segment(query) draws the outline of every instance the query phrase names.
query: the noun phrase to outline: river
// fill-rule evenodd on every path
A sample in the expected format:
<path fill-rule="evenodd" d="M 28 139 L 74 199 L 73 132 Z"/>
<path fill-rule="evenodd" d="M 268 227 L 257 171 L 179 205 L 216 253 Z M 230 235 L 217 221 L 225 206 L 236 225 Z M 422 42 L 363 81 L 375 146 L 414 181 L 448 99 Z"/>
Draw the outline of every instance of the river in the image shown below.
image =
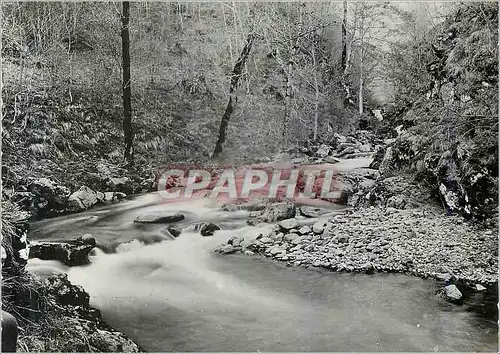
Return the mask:
<path fill-rule="evenodd" d="M 101 246 L 92 252 L 91 265 L 68 268 L 57 262 L 34 259 L 29 261 L 28 269 L 44 277 L 54 272 L 67 272 L 71 281 L 84 287 L 91 296 L 91 304 L 100 309 L 107 322 L 141 344 L 146 350 L 155 352 L 174 351 L 238 351 L 243 352 L 276 351 L 498 351 L 495 294 L 486 293 L 470 294 L 462 306 L 453 305 L 435 298 L 434 293 L 441 286 L 438 282 L 404 275 L 388 274 L 342 274 L 314 268 L 288 267 L 283 263 L 255 256 L 232 255 L 222 256 L 209 251 L 233 235 L 252 236 L 270 230 L 271 224 L 255 227 L 246 225 L 247 211 L 225 212 L 214 202 L 204 199 L 183 203 L 165 204 L 157 193 L 135 197 L 122 203 L 93 209 L 83 213 L 45 220 L 33 224 L 29 237 L 33 240 L 65 240 L 90 232 Z M 187 218 L 177 225 L 184 230 L 174 241 L 165 232 L 165 226 L 133 224 L 133 220 L 140 214 L 159 210 L 182 211 Z M 211 237 L 201 237 L 192 225 L 204 221 L 214 221 L 224 228 Z"/>

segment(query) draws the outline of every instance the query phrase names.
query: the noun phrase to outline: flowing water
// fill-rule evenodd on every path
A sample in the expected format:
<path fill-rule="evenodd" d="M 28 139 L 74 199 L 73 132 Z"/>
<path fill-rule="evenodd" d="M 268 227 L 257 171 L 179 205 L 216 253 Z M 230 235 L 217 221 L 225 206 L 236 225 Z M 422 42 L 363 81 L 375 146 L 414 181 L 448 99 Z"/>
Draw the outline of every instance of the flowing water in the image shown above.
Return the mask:
<path fill-rule="evenodd" d="M 91 304 L 100 309 L 106 321 L 138 342 L 148 351 L 461 351 L 498 351 L 495 294 L 487 293 L 470 294 L 462 306 L 448 304 L 433 297 L 439 286 L 437 282 L 403 275 L 385 274 L 339 274 L 318 269 L 289 267 L 284 264 L 256 256 L 251 257 L 240 255 L 220 256 L 209 251 L 233 235 L 252 237 L 271 229 L 270 225 L 251 227 L 245 224 L 247 212 L 224 212 L 213 202 L 203 199 L 182 204 L 167 204 L 153 192 L 118 204 L 95 209 L 87 212 L 38 222 L 32 225 L 31 239 L 48 240 L 72 239 L 87 232 L 95 236 L 102 248 L 94 250 L 88 266 L 68 268 L 55 261 L 30 260 L 28 269 L 43 276 L 59 271 L 67 272 L 71 281 L 83 286 L 91 295 Z M 184 230 L 174 241 L 165 233 L 165 225 L 142 225 L 133 223 L 134 218 L 143 213 L 160 210 L 182 211 L 187 218 L 176 225 Z M 201 237 L 192 225 L 204 221 L 214 221 L 224 228 L 211 237 Z"/>

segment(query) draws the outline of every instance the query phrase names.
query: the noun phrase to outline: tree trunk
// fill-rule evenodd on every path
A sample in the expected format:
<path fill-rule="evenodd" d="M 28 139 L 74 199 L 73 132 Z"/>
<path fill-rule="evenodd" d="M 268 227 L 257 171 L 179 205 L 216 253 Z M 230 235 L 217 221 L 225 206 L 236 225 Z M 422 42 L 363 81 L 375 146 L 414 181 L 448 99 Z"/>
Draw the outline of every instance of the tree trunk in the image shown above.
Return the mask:
<path fill-rule="evenodd" d="M 125 142 L 125 146 L 124 159 L 130 162 L 133 158 L 133 146 L 132 119 L 131 96 L 130 69 L 130 49 L 129 26 L 129 21 L 130 13 L 128 0 L 122 3 L 123 8 L 122 19 L 122 26 L 121 30 L 122 46 L 123 74 L 123 103 L 124 113 L 123 126 Z"/>
<path fill-rule="evenodd" d="M 344 109 L 345 108 L 350 105 L 354 105 L 354 101 L 352 97 L 350 86 L 350 66 L 352 50 L 352 40 L 354 39 L 356 32 L 357 19 L 356 16 L 356 10 L 354 16 L 354 25 L 351 42 L 348 47 L 347 42 L 347 17 L 348 5 L 347 1 L 343 1 L 343 10 L 342 35 L 342 67 L 341 84 L 345 92 L 345 96 L 343 102 Z"/>
<path fill-rule="evenodd" d="M 363 70 L 361 66 L 360 71 L 360 77 L 359 88 L 358 103 L 359 115 L 362 116 L 364 111 L 363 98 L 363 83 L 364 85 Z M 362 67 L 362 62 L 361 65 Z"/>
<path fill-rule="evenodd" d="M 363 7 L 363 12 L 361 18 L 360 35 L 361 33 L 360 52 L 360 73 L 359 82 L 358 103 L 359 115 L 362 116 L 364 111 L 363 100 L 364 73 L 364 34 L 365 36 L 364 23 L 365 13 Z"/>
<path fill-rule="evenodd" d="M 226 140 L 227 129 L 229 121 L 234 110 L 234 105 L 237 99 L 236 95 L 236 91 L 238 84 L 240 78 L 247 59 L 251 50 L 253 44 L 254 38 L 254 34 L 248 35 L 246 43 L 233 69 L 231 79 L 229 94 L 229 100 L 224 114 L 222 117 L 220 126 L 218 139 L 215 146 L 213 157 L 218 157 L 222 152 L 224 144 Z"/>
<path fill-rule="evenodd" d="M 287 130 L 291 110 L 290 105 L 290 101 L 294 94 L 294 90 L 291 78 L 291 74 L 293 69 L 293 63 L 292 58 L 295 53 L 293 52 L 290 57 L 287 65 L 281 58 L 278 49 L 272 51 L 272 56 L 276 61 L 279 65 L 284 75 L 284 97 L 283 101 L 284 107 L 284 113 L 282 127 L 282 144 L 286 146 Z"/>
<path fill-rule="evenodd" d="M 313 140 L 317 142 L 318 136 L 318 117 L 319 95 L 319 89 L 317 75 L 317 67 L 316 69 L 317 64 L 316 62 L 315 47 L 316 43 L 313 43 L 312 46 L 311 51 L 313 63 L 313 74 L 315 90 L 315 98 L 314 119 L 314 125 Z"/>
<path fill-rule="evenodd" d="M 291 59 L 288 64 L 288 68 L 284 67 L 285 81 L 285 87 L 284 108 L 285 106 L 284 114 L 282 132 L 282 142 L 285 147 L 287 143 L 288 133 L 288 127 L 290 119 L 291 108 L 290 101 L 293 96 L 293 86 L 291 80 L 291 74 L 293 67 Z"/>
<path fill-rule="evenodd" d="M 346 68 L 347 50 L 347 22 L 346 24 L 347 18 L 347 1 L 343 1 L 343 10 L 342 31 L 342 49 L 341 66 L 342 72 L 345 72 Z"/>

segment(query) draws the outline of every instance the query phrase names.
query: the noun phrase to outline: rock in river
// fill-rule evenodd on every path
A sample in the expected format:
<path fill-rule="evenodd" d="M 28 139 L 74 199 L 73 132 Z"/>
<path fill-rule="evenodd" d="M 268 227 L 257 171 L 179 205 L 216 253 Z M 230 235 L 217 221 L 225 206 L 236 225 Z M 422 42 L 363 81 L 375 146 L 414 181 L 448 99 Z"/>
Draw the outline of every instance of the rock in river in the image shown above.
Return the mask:
<path fill-rule="evenodd" d="M 458 288 L 454 285 L 449 285 L 445 287 L 439 290 L 438 289 L 437 295 L 453 303 L 459 303 L 462 299 L 462 294 Z"/>
<path fill-rule="evenodd" d="M 178 212 L 155 212 L 141 215 L 137 217 L 134 221 L 134 223 L 144 223 L 148 224 L 159 223 L 171 223 L 181 221 L 185 219 L 184 215 Z"/>
<path fill-rule="evenodd" d="M 480 284 L 476 284 L 475 286 L 475 290 L 479 292 L 482 291 L 486 290 L 486 287 L 485 287 Z"/>
<path fill-rule="evenodd" d="M 266 206 L 258 215 L 255 215 L 255 218 L 249 220 L 249 224 L 255 224 L 259 222 L 274 222 L 291 218 L 295 216 L 296 209 L 294 203 L 289 200 L 285 200 L 278 203 L 271 203 Z"/>
<path fill-rule="evenodd" d="M 209 222 L 204 224 L 203 224 L 200 229 L 200 232 L 202 236 L 212 236 L 214 233 L 216 231 L 222 229 L 217 225 L 213 223 Z"/>
<path fill-rule="evenodd" d="M 180 230 L 177 228 L 170 226 L 169 227 L 168 225 L 167 230 L 173 237 L 177 237 L 181 234 L 181 230 Z"/>
<path fill-rule="evenodd" d="M 89 263 L 88 255 L 96 245 L 95 239 L 90 235 L 85 235 L 85 236 L 73 241 L 63 242 L 45 242 L 33 243 L 30 245 L 29 258 L 38 258 L 44 260 L 56 260 L 61 262 L 68 266 L 77 266 L 84 265 Z"/>

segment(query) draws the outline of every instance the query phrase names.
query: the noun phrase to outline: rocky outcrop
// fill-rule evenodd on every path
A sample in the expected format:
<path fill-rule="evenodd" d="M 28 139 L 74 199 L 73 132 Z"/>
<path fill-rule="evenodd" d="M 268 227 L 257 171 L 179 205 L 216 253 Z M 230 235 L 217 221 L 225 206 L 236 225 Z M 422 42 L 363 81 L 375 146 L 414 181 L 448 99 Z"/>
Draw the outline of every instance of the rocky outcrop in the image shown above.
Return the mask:
<path fill-rule="evenodd" d="M 140 346 L 120 332 L 113 329 L 103 321 L 100 311 L 89 306 L 90 295 L 86 293 L 82 287 L 72 284 L 65 273 L 52 276 L 45 281 L 42 288 L 45 295 L 55 300 L 57 310 L 51 312 L 53 317 L 49 320 L 54 321 L 66 328 L 64 335 L 61 339 L 68 341 L 67 348 L 57 348 L 64 351 L 73 352 L 77 351 L 82 352 L 143 352 Z"/>
<path fill-rule="evenodd" d="M 27 191 L 31 193 L 30 195 L 25 194 L 23 197 L 30 199 L 34 198 L 27 203 L 33 206 L 34 210 L 33 209 L 34 214 L 44 217 L 48 217 L 60 214 L 66 209 L 67 201 L 71 191 L 67 188 L 47 178 L 42 178 L 38 179 L 34 179 L 30 181 L 27 187 Z"/>
<path fill-rule="evenodd" d="M 84 307 L 89 307 L 90 298 L 89 294 L 85 292 L 81 286 L 73 285 L 68 279 L 67 274 L 60 274 L 52 276 L 45 281 L 44 286 L 45 290 L 51 295 L 55 297 L 58 302 L 63 305 L 79 306 Z"/>
<path fill-rule="evenodd" d="M 38 218 L 51 217 L 68 213 L 84 211 L 97 204 L 105 204 L 117 202 L 126 198 L 126 194 L 120 191 L 108 192 L 104 192 L 95 191 L 86 186 L 82 186 L 75 192 L 71 193 L 69 189 L 47 178 L 40 178 L 38 179 L 31 179 L 28 183 L 27 187 L 21 186 L 21 190 L 17 191 L 11 190 L 3 192 L 4 197 L 19 206 L 21 209 L 30 213 L 32 218 Z"/>
<path fill-rule="evenodd" d="M 431 195 L 426 187 L 413 181 L 412 176 L 402 174 L 397 176 L 385 178 L 380 178 L 376 180 L 364 179 L 357 180 L 353 185 L 353 190 L 351 194 L 347 196 L 347 205 L 357 208 L 376 206 L 400 209 L 413 208 L 423 204 L 436 204 L 432 200 Z"/>
<path fill-rule="evenodd" d="M 44 260 L 54 260 L 59 261 L 68 266 L 78 266 L 85 265 L 89 263 L 88 255 L 97 245 L 95 238 L 88 234 L 74 241 L 62 242 L 31 242 L 29 249 L 29 258 L 38 258 Z"/>
<path fill-rule="evenodd" d="M 406 132 L 402 134 L 387 147 L 378 151 L 370 167 L 379 169 L 382 176 L 388 177 L 399 173 L 403 170 L 414 175 L 416 179 L 426 182 L 433 194 L 435 199 L 441 203 L 449 214 L 457 213 L 467 217 L 473 217 L 481 220 L 492 216 L 497 208 L 498 190 L 497 165 L 492 164 L 488 158 L 478 155 L 479 148 L 473 145 L 461 143 L 451 150 L 430 152 L 423 137 Z"/>
<path fill-rule="evenodd" d="M 184 220 L 184 215 L 178 212 L 154 212 L 150 213 L 144 214 L 138 216 L 134 221 L 134 223 L 155 224 L 172 223 Z"/>

